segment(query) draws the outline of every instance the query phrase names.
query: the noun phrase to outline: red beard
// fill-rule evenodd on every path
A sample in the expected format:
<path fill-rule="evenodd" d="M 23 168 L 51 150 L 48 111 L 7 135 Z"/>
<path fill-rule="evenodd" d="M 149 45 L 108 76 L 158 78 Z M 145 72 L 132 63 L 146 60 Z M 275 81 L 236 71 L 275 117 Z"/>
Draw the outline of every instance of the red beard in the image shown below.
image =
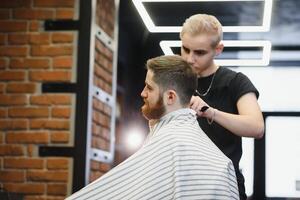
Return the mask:
<path fill-rule="evenodd" d="M 162 117 L 166 110 L 163 104 L 163 98 L 160 96 L 158 100 L 154 106 L 150 107 L 148 102 L 145 100 L 144 100 L 145 102 L 143 106 L 142 105 L 141 110 L 145 118 L 149 120 L 154 119 L 158 119 Z"/>

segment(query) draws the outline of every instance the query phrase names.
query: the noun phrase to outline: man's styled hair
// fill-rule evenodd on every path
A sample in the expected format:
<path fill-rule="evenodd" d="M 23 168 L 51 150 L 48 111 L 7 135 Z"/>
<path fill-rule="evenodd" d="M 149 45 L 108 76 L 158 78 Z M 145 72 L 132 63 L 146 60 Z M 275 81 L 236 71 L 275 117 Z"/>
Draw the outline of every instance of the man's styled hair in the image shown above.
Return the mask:
<path fill-rule="evenodd" d="M 197 88 L 197 76 L 189 64 L 185 61 L 184 61 L 182 57 L 177 55 L 171 56 L 161 56 L 153 58 L 148 60 L 146 65 L 148 70 L 152 71 L 154 75 L 153 78 L 154 82 L 158 84 L 160 88 L 161 92 L 171 89 L 175 90 L 179 98 L 181 105 L 185 105 L 189 104 L 191 98 Z"/>
<path fill-rule="evenodd" d="M 211 15 L 203 14 L 196 14 L 186 19 L 186 20 L 183 24 L 182 29 L 180 35 L 181 40 L 183 36 L 186 32 L 192 36 L 196 36 L 202 34 L 206 34 L 214 36 L 213 39 L 212 43 L 212 47 L 216 47 L 222 39 L 223 35 L 222 26 L 218 19 L 215 17 Z"/>

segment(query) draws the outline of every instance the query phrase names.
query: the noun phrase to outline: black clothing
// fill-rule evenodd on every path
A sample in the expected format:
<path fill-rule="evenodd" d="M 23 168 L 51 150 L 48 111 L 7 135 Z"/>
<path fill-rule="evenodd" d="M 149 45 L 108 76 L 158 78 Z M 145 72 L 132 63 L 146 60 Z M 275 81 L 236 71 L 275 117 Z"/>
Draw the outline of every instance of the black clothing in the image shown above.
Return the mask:
<path fill-rule="evenodd" d="M 208 105 L 221 111 L 234 114 L 238 114 L 237 106 L 237 102 L 241 96 L 250 92 L 254 92 L 258 99 L 259 93 L 255 87 L 248 78 L 248 77 L 241 73 L 238 73 L 224 67 L 219 67 L 216 73 L 212 84 L 209 92 L 204 96 L 200 96 Z M 207 119 L 199 116 L 198 121 L 200 126 L 208 136 L 221 150 L 225 155 L 231 159 L 234 165 L 236 173 L 237 179 L 240 195 L 241 200 L 247 198 L 245 192 L 244 182 L 244 178 L 242 174 L 239 170 L 239 164 L 242 154 L 242 150 L 241 137 L 238 136 L 232 133 L 228 130 L 216 123 L 208 124 Z M 211 82 L 214 75 L 209 75 L 211 76 L 200 78 L 198 80 L 198 91 L 202 94 L 206 92 Z"/>

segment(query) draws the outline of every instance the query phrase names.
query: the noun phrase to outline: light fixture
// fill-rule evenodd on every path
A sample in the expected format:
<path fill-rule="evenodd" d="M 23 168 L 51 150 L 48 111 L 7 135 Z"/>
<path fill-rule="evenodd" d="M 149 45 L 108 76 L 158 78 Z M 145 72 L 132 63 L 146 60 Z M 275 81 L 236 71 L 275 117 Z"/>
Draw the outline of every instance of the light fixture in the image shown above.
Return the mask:
<path fill-rule="evenodd" d="M 225 66 L 267 66 L 269 63 L 271 51 L 271 42 L 269 41 L 263 41 L 255 40 L 247 41 L 243 41 L 237 40 L 239 41 L 231 40 L 225 40 L 221 42 L 224 44 L 224 47 L 263 47 L 261 59 L 216 59 L 215 62 L 220 65 Z M 171 48 L 172 47 L 181 47 L 181 41 L 177 40 L 170 40 L 166 41 L 161 41 L 160 44 L 162 50 L 165 55 L 172 55 L 174 54 Z"/>
<path fill-rule="evenodd" d="M 266 32 L 270 30 L 271 15 L 273 0 L 132 0 L 137 10 L 143 21 L 149 32 L 165 32 L 163 33 L 172 32 L 180 32 L 182 27 L 180 26 L 156 26 L 153 21 L 143 4 L 143 2 L 147 2 L 151 3 L 158 2 L 164 3 L 169 2 L 232 2 L 236 1 L 243 2 L 264 2 L 263 16 L 262 25 L 258 26 L 223 26 L 223 32 Z"/>

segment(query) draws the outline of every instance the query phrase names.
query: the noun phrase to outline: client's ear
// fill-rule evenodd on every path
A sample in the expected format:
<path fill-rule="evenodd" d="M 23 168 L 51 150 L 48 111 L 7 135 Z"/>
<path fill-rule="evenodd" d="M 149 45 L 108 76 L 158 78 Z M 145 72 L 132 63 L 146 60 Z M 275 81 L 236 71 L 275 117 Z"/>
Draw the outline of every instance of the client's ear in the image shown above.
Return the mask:
<path fill-rule="evenodd" d="M 167 90 L 165 93 L 166 98 L 164 99 L 166 99 L 166 103 L 167 105 L 171 105 L 175 103 L 176 102 L 178 97 L 176 92 L 173 90 Z"/>

